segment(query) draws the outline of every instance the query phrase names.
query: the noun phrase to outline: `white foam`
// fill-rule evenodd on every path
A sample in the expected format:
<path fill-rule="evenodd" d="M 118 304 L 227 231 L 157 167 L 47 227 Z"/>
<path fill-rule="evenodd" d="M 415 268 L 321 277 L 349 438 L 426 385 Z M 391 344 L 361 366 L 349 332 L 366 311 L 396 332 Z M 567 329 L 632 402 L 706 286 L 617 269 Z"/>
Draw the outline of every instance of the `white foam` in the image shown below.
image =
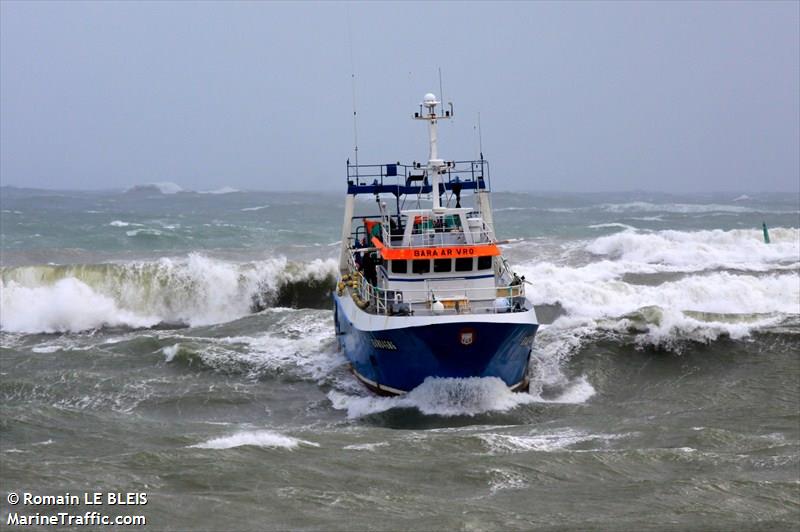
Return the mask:
<path fill-rule="evenodd" d="M 126 231 L 126 235 L 130 237 L 135 237 L 140 235 L 155 236 L 159 236 L 163 234 L 161 231 L 154 229 L 147 228 L 145 229 L 138 229 Z"/>
<path fill-rule="evenodd" d="M 551 398 L 545 398 L 541 396 L 541 391 L 531 394 L 537 402 L 549 403 L 572 404 L 580 404 L 585 403 L 597 393 L 594 388 L 589 382 L 585 375 L 582 375 L 576 379 L 572 380 L 566 379 L 565 386 L 560 390 L 558 394 Z M 532 385 L 537 387 L 541 390 L 542 385 L 546 382 L 533 382 Z M 551 386 L 553 383 L 546 383 Z"/>
<path fill-rule="evenodd" d="M 385 447 L 389 446 L 389 442 L 378 442 L 374 443 L 354 444 L 343 447 L 343 449 L 348 450 L 365 451 L 374 452 L 377 448 L 381 447 Z"/>
<path fill-rule="evenodd" d="M 632 220 L 643 221 L 657 221 L 661 222 L 665 220 L 664 219 L 662 215 L 659 215 L 655 216 L 650 216 L 634 217 L 630 217 L 628 218 Z"/>
<path fill-rule="evenodd" d="M 515 435 L 500 433 L 479 434 L 478 438 L 484 443 L 490 454 L 505 454 L 534 451 L 541 452 L 558 452 L 580 443 L 598 440 L 603 442 L 623 437 L 619 435 L 599 434 L 593 434 L 572 429 L 566 429 L 555 431 L 538 433 L 534 432 L 529 435 Z"/>
<path fill-rule="evenodd" d="M 636 228 L 632 226 L 626 224 L 618 223 L 603 223 L 599 224 L 589 225 L 588 227 L 592 229 L 615 228 L 620 228 L 624 230 L 635 230 Z"/>
<path fill-rule="evenodd" d="M 162 194 L 174 194 L 183 191 L 183 188 L 175 183 L 171 182 L 158 182 L 154 183 L 150 183 L 147 185 L 156 187 Z"/>
<path fill-rule="evenodd" d="M 259 206 L 243 208 L 240 210 L 244 212 L 251 211 L 256 211 L 269 208 L 271 206 L 269 205 L 261 205 L 263 206 Z"/>
<path fill-rule="evenodd" d="M 42 346 L 37 346 L 32 348 L 32 351 L 36 353 L 43 353 L 47 354 L 56 352 L 63 349 L 63 346 L 57 345 L 44 345 Z"/>
<path fill-rule="evenodd" d="M 162 350 L 165 356 L 165 361 L 168 363 L 172 361 L 178 352 L 181 344 L 173 344 L 175 345 L 164 347 Z"/>
<path fill-rule="evenodd" d="M 227 449 L 245 446 L 250 446 L 274 448 L 282 448 L 292 450 L 302 445 L 314 447 L 319 447 L 319 444 L 285 435 L 276 432 L 265 430 L 241 432 L 228 436 L 211 439 L 201 443 L 189 446 L 191 448 L 214 449 Z"/>
<path fill-rule="evenodd" d="M 223 338 L 216 340 L 222 344 L 231 346 L 238 345 L 247 345 L 246 352 L 237 354 L 237 358 L 250 364 L 257 370 L 264 370 L 286 372 L 305 378 L 322 381 L 332 376 L 336 369 L 347 363 L 344 357 L 333 349 L 332 338 L 332 325 L 329 314 L 324 311 L 316 311 L 311 314 L 291 313 L 284 322 L 272 327 L 280 333 L 269 332 L 257 337 L 244 336 Z M 212 365 L 215 364 L 215 352 L 202 353 L 204 360 Z"/>
<path fill-rule="evenodd" d="M 353 396 L 334 390 L 327 394 L 334 408 L 347 411 L 348 418 L 353 419 L 398 408 L 414 408 L 427 415 L 451 416 L 472 416 L 492 411 L 507 411 L 520 405 L 535 402 L 536 398 L 528 394 L 511 392 L 502 380 L 493 377 L 481 378 L 449 379 L 428 378 L 419 386 L 407 394 L 399 397 Z"/>
<path fill-rule="evenodd" d="M 528 484 L 526 477 L 519 473 L 512 470 L 502 469 L 491 469 L 489 472 L 491 478 L 489 483 L 490 491 L 493 494 L 503 490 L 525 488 Z"/>

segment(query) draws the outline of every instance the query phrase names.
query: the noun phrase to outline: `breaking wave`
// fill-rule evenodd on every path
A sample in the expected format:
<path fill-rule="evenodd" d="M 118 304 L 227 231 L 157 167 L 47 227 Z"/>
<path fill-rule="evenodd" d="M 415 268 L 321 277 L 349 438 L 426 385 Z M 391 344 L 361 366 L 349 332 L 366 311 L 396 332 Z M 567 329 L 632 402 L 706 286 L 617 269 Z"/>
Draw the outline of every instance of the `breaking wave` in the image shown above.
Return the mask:
<path fill-rule="evenodd" d="M 7 267 L 0 269 L 0 329 L 8 332 L 39 333 L 84 331 L 104 327 L 149 327 L 162 323 L 196 326 L 227 322 L 272 306 L 328 308 L 330 290 L 334 284 L 335 264 L 334 260 L 316 260 L 306 263 L 293 263 L 282 257 L 259 262 L 237 263 L 223 261 L 192 253 L 185 259 L 162 259 L 152 262 L 143 262 L 78 265 Z"/>
<path fill-rule="evenodd" d="M 800 259 L 800 230 L 795 228 L 774 228 L 770 230 L 771 242 L 768 246 L 764 244 L 762 232 L 758 230 L 710 230 L 690 232 L 667 230 L 649 233 L 629 230 L 598 238 L 587 245 L 586 250 L 595 255 L 623 262 L 622 266 L 651 265 L 664 269 L 679 269 L 683 271 L 705 270 L 717 268 L 763 271 L 782 265 L 789 265 L 796 268 Z"/>
<path fill-rule="evenodd" d="M 529 262 L 520 268 L 533 284 L 527 292 L 537 305 L 558 305 L 563 312 L 542 336 L 562 334 L 559 344 L 573 349 L 581 345 L 580 337 L 603 332 L 633 336 L 637 345 L 679 350 L 687 342 L 707 343 L 721 337 L 741 339 L 755 331 L 775 326 L 800 313 L 800 230 L 792 228 L 772 229 L 773 243 L 764 245 L 759 231 L 746 230 L 681 232 L 667 231 L 648 233 L 626 231 L 595 239 L 586 244 L 584 250 L 603 260 L 580 264 L 562 264 L 551 262 Z"/>

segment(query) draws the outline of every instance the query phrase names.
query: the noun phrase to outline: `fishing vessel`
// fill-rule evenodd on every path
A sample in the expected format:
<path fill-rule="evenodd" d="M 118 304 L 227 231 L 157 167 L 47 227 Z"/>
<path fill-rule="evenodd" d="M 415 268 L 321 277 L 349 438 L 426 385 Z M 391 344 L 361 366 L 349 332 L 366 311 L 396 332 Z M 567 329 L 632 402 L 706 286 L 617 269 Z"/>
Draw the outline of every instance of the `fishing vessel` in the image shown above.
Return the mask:
<path fill-rule="evenodd" d="M 438 121 L 453 118 L 452 102 L 447 109 L 429 92 L 412 118 L 428 123 L 430 151 L 427 163 L 364 165 L 347 161 L 347 186 L 338 280 L 334 297 L 334 318 L 338 345 L 348 359 L 353 375 L 374 392 L 383 395 L 403 395 L 430 378 L 498 377 L 514 392 L 528 389 L 527 367 L 538 324 L 534 307 L 525 294 L 525 278 L 516 275 L 502 255 L 500 245 L 509 242 L 496 240 L 490 200 L 489 164 L 481 152 L 479 160 L 454 161 L 438 157 Z"/>

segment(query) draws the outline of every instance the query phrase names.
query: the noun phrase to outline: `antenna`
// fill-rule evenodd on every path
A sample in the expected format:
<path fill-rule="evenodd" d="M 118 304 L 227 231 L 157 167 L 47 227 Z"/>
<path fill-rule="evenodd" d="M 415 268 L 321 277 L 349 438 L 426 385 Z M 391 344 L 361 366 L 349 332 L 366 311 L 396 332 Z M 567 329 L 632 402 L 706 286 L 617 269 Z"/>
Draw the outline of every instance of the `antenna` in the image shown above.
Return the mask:
<path fill-rule="evenodd" d="M 354 131 L 354 147 L 355 169 L 356 179 L 358 179 L 358 145 L 357 122 L 356 90 L 356 84 L 353 49 L 352 35 L 350 19 L 348 10 L 348 37 L 350 57 L 351 69 L 352 96 Z"/>
<path fill-rule="evenodd" d="M 352 89 L 353 109 L 354 131 L 354 150 L 356 170 L 356 175 L 358 175 L 358 145 L 357 122 L 356 95 L 355 84 L 355 76 L 354 71 L 351 76 L 352 78 Z"/>
<path fill-rule="evenodd" d="M 480 112 L 478 112 L 478 123 L 477 127 L 478 129 L 479 149 L 480 159 L 483 160 L 482 145 L 482 138 L 481 125 Z"/>
<path fill-rule="evenodd" d="M 442 87 L 442 74 L 441 67 L 438 67 L 439 82 L 440 88 L 439 94 L 441 102 L 445 102 L 445 100 Z"/>

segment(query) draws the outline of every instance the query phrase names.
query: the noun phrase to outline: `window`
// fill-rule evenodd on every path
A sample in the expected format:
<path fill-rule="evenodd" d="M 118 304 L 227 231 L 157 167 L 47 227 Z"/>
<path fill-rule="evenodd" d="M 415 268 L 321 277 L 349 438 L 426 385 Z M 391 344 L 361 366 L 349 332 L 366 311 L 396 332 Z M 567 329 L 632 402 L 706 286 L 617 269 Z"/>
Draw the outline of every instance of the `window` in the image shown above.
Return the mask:
<path fill-rule="evenodd" d="M 460 272 L 465 272 L 472 271 L 473 267 L 473 258 L 455 258 L 455 271 Z"/>
<path fill-rule="evenodd" d="M 407 261 L 403 260 L 392 260 L 391 263 L 391 271 L 394 273 L 400 273 L 404 274 L 407 273 Z"/>
<path fill-rule="evenodd" d="M 486 270 L 492 268 L 492 256 L 483 256 L 479 257 L 478 256 L 477 267 L 478 270 Z"/>
<path fill-rule="evenodd" d="M 430 260 L 412 260 L 412 272 L 416 274 L 421 274 L 430 272 Z"/>
<path fill-rule="evenodd" d="M 452 263 L 451 259 L 434 259 L 433 264 L 433 271 L 437 273 L 441 273 L 450 272 L 452 268 Z"/>

